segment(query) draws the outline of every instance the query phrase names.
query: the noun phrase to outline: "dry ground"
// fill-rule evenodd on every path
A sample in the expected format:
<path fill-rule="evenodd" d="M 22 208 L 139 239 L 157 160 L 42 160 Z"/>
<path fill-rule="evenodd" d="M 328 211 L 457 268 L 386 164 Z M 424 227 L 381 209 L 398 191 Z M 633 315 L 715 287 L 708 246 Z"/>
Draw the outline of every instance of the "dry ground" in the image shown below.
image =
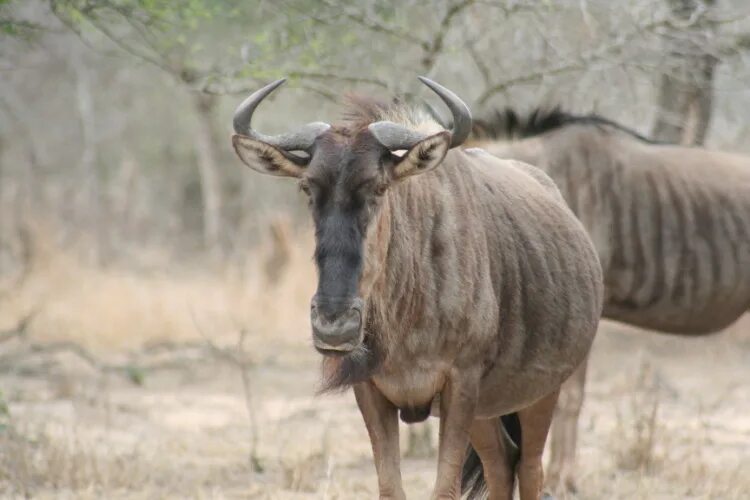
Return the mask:
<path fill-rule="evenodd" d="M 367 437 L 351 394 L 316 396 L 318 357 L 309 344 L 305 313 L 313 275 L 305 248 L 297 252 L 283 282 L 272 288 L 252 271 L 261 265 L 251 261 L 241 271 L 204 274 L 90 270 L 68 258 L 52 257 L 0 304 L 0 331 L 11 328 L 24 313 L 38 307 L 23 336 L 0 341 L 0 492 L 1 498 L 198 498 L 339 499 L 376 498 L 376 481 Z M 727 332 L 706 338 L 680 338 L 630 331 L 616 325 L 605 325 L 595 344 L 586 402 L 581 423 L 579 499 L 750 499 L 750 322 L 746 319 Z M 435 469 L 435 459 L 404 459 L 403 473 L 409 498 L 427 498 Z M 247 331 L 242 352 L 236 347 L 241 330 Z M 242 385 L 243 369 L 250 386 Z"/>

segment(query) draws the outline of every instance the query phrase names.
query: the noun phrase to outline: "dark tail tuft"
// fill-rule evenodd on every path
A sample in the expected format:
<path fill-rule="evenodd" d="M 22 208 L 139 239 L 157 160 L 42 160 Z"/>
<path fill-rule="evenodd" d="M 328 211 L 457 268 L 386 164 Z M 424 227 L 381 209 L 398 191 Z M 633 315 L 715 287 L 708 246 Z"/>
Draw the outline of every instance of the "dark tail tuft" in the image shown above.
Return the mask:
<path fill-rule="evenodd" d="M 522 431 L 519 418 L 517 413 L 510 414 L 501 416 L 501 422 L 505 431 L 518 450 L 519 454 L 521 450 L 521 441 Z"/>
<path fill-rule="evenodd" d="M 466 495 L 467 500 L 482 500 L 488 498 L 489 492 L 485 480 L 484 473 L 481 461 L 475 449 L 470 445 L 465 458 L 462 471 L 461 486 L 462 494 Z M 515 463 L 520 456 L 521 430 L 520 422 L 516 413 L 513 413 L 499 418 L 498 423 L 517 449 L 513 466 L 515 470 Z"/>
<path fill-rule="evenodd" d="M 477 453 L 473 447 L 469 445 L 463 467 L 461 482 L 461 486 L 462 494 L 466 494 L 468 500 L 478 499 L 484 499 L 488 497 L 488 492 L 485 481 L 481 461 Z"/>

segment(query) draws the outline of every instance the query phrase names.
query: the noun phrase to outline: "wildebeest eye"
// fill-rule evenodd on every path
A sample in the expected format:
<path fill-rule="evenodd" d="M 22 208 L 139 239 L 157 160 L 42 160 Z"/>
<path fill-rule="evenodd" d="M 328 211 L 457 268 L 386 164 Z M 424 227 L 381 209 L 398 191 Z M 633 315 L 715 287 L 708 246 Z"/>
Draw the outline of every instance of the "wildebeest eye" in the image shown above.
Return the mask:
<path fill-rule="evenodd" d="M 375 187 L 374 192 L 376 196 L 381 196 L 385 194 L 387 187 L 388 186 L 384 183 L 380 184 L 379 184 Z"/>

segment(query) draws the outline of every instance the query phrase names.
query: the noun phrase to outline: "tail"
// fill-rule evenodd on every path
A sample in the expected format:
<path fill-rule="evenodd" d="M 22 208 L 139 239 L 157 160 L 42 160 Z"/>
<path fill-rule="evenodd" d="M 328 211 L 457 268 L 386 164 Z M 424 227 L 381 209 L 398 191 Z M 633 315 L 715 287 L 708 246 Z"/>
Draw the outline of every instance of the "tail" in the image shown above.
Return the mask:
<path fill-rule="evenodd" d="M 488 498 L 488 493 L 481 461 L 474 448 L 470 445 L 464 461 L 461 482 L 461 487 L 462 493 L 467 495 L 467 500 L 479 500 Z M 501 416 L 498 420 L 501 430 L 505 437 L 506 446 L 516 447 L 512 455 L 512 462 L 511 466 L 514 472 L 521 450 L 521 429 L 520 422 L 516 413 Z"/>

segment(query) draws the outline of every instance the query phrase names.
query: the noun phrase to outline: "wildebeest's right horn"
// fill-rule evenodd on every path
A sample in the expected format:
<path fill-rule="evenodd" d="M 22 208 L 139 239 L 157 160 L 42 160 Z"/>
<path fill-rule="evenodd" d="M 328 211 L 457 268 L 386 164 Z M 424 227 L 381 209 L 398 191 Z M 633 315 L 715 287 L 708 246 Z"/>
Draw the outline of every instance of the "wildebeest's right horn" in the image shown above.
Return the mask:
<path fill-rule="evenodd" d="M 419 76 L 419 80 L 426 85 L 439 96 L 451 111 L 453 118 L 453 123 L 451 143 L 451 149 L 459 146 L 467 139 L 470 134 L 472 126 L 472 118 L 470 109 L 456 94 L 439 84 L 425 77 Z M 368 128 L 380 143 L 391 150 L 409 149 L 428 135 L 412 130 L 402 125 L 387 121 L 381 121 L 371 124 Z"/>
<path fill-rule="evenodd" d="M 330 128 L 328 124 L 321 122 L 310 123 L 293 132 L 274 136 L 264 135 L 252 129 L 251 122 L 253 114 L 258 105 L 271 93 L 287 80 L 284 78 L 271 83 L 253 93 L 239 105 L 234 114 L 233 125 L 235 132 L 274 146 L 286 151 L 307 151 L 313 144 L 316 138 Z"/>

